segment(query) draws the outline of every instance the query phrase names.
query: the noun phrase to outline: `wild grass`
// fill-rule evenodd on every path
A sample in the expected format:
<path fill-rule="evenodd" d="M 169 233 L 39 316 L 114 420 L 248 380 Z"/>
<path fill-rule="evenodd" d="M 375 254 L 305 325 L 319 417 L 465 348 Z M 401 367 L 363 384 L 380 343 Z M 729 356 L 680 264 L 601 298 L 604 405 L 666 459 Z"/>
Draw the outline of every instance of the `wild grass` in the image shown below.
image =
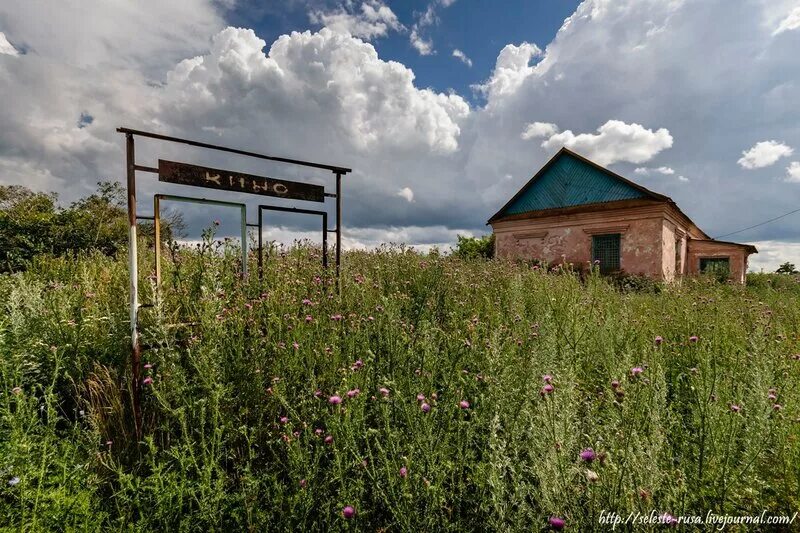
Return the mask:
<path fill-rule="evenodd" d="M 201 531 L 238 530 L 527 531 L 546 528 L 550 517 L 561 517 L 572 530 L 606 530 L 597 520 L 602 511 L 672 514 L 791 514 L 800 508 L 800 283 L 789 276 L 752 276 L 747 287 L 690 279 L 655 293 L 621 292 L 596 274 L 582 281 L 570 272 L 548 273 L 518 264 L 417 254 L 400 247 L 346 254 L 339 296 L 334 279 L 319 266 L 319 253 L 305 246 L 276 252 L 268 259 L 264 281 L 237 275 L 236 252 L 217 254 L 207 244 L 198 249 L 175 249 L 166 259 L 162 292 L 157 296 L 152 278 L 142 277 L 143 301 L 156 304 L 142 312 L 144 421 L 142 438 L 137 440 L 131 412 L 126 260 L 94 255 L 70 259 L 39 259 L 24 273 L 0 276 L 0 523 L 7 530 L 130 530 Z M 140 271 L 149 272 L 151 258 L 144 258 Z"/>

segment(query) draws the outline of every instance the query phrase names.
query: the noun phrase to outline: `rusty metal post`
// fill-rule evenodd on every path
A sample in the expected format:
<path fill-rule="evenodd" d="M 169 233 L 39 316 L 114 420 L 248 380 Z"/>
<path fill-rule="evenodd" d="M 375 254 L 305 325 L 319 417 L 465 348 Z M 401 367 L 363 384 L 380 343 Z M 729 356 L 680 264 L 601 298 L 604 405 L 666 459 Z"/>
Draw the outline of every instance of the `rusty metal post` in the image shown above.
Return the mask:
<path fill-rule="evenodd" d="M 260 282 L 263 282 L 263 239 L 262 235 L 263 211 L 259 205 L 258 214 L 258 277 Z"/>
<path fill-rule="evenodd" d="M 322 217 L 322 249 L 323 268 L 326 272 L 328 265 L 327 244 L 327 235 L 328 231 L 327 218 L 327 212 L 323 212 Z"/>
<path fill-rule="evenodd" d="M 243 204 L 240 209 L 241 211 L 241 225 L 240 229 L 241 235 L 241 254 L 242 266 L 241 270 L 243 279 L 247 279 L 248 275 L 248 244 L 247 240 L 248 234 L 246 218 L 246 205 Z"/>
<path fill-rule="evenodd" d="M 160 236 L 161 232 L 160 215 L 160 199 L 158 195 L 154 195 L 154 235 L 155 265 L 156 289 L 160 292 L 161 280 L 161 243 Z"/>
<path fill-rule="evenodd" d="M 341 172 L 335 172 L 336 178 L 336 244 L 335 259 L 337 283 L 337 287 L 340 287 L 340 282 L 341 252 L 342 230 L 342 219 L 341 215 L 342 211 L 341 196 L 341 180 L 342 176 Z"/>
<path fill-rule="evenodd" d="M 133 404 L 135 427 L 137 439 L 141 438 L 142 424 L 141 398 L 140 361 L 141 356 L 138 329 L 138 262 L 135 169 L 135 154 L 133 133 L 126 133 L 127 193 L 128 200 L 129 242 L 130 313 L 131 341 L 131 359 L 132 381 Z"/>

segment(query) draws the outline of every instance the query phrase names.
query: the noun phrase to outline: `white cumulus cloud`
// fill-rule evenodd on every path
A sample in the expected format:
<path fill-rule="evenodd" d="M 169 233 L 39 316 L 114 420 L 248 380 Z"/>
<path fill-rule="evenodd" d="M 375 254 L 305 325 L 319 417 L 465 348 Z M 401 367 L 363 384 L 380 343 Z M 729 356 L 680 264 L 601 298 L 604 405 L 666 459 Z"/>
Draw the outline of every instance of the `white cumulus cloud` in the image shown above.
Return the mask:
<path fill-rule="evenodd" d="M 544 137 L 549 137 L 558 133 L 559 129 L 556 124 L 543 122 L 533 122 L 526 125 L 525 129 L 521 135 L 521 139 L 527 140 Z"/>
<path fill-rule="evenodd" d="M 458 49 L 453 49 L 452 56 L 458 59 L 469 67 L 472 67 L 473 64 L 471 59 L 462 51 Z"/>
<path fill-rule="evenodd" d="M 434 50 L 432 40 L 423 38 L 420 34 L 418 28 L 414 27 L 411 32 L 410 37 L 410 41 L 413 47 L 417 50 L 419 54 L 425 56 L 433 54 Z"/>
<path fill-rule="evenodd" d="M 639 167 L 634 170 L 635 173 L 642 175 L 659 174 L 668 175 L 672 175 L 676 172 L 672 168 L 665 166 L 653 168 L 649 167 Z"/>
<path fill-rule="evenodd" d="M 0 32 L 0 54 L 3 54 L 15 56 L 19 55 L 19 51 L 10 43 L 3 32 Z"/>
<path fill-rule="evenodd" d="M 773 140 L 757 142 L 755 145 L 748 150 L 742 152 L 743 156 L 737 161 L 740 166 L 747 169 L 754 169 L 766 167 L 773 164 L 783 157 L 788 157 L 793 153 L 793 149 L 784 143 Z"/>
<path fill-rule="evenodd" d="M 800 6 L 797 6 L 783 19 L 773 33 L 773 35 L 777 35 L 782 33 L 788 31 L 794 30 L 800 28 Z"/>
<path fill-rule="evenodd" d="M 396 195 L 405 199 L 409 202 L 413 202 L 414 196 L 413 190 L 412 189 L 408 187 L 404 187 L 397 192 Z"/>
<path fill-rule="evenodd" d="M 499 54 L 491 77 L 484 83 L 473 87 L 488 96 L 490 100 L 502 97 L 516 91 L 527 77 L 535 71 L 535 66 L 530 64 L 532 60 L 542 56 L 543 52 L 536 44 L 524 42 L 519 45 L 509 44 L 504 47 Z"/>
<path fill-rule="evenodd" d="M 642 163 L 647 161 L 663 150 L 672 147 L 673 139 L 668 130 L 663 128 L 654 131 L 635 123 L 628 124 L 618 120 L 609 120 L 598 129 L 596 134 L 584 133 L 576 135 L 570 130 L 552 135 L 542 143 L 542 147 L 552 151 L 564 146 L 579 153 L 601 165 L 607 165 L 621 161 L 633 163 Z"/>
<path fill-rule="evenodd" d="M 309 13 L 311 22 L 325 26 L 335 32 L 351 35 L 369 40 L 378 37 L 385 37 L 390 30 L 399 31 L 405 29 L 389 6 L 377 0 L 361 2 L 360 10 L 355 11 L 342 5 L 335 11 L 325 12 L 317 10 Z"/>
<path fill-rule="evenodd" d="M 800 183 L 800 162 L 796 161 L 792 161 L 786 169 L 786 176 L 785 181 L 790 182 L 796 183 Z"/>

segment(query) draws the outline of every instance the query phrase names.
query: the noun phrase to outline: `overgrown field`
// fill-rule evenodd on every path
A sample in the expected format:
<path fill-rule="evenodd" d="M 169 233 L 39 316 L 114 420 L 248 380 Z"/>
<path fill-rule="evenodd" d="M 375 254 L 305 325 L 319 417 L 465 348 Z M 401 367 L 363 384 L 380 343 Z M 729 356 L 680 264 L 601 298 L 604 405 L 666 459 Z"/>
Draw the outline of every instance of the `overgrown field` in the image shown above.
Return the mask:
<path fill-rule="evenodd" d="M 800 283 L 789 276 L 753 276 L 747 288 L 694 280 L 658 291 L 624 293 L 594 274 L 583 281 L 570 272 L 548 273 L 522 265 L 419 255 L 398 248 L 346 254 L 340 297 L 308 247 L 270 257 L 263 283 L 236 275 L 235 253 L 220 255 L 206 248 L 178 251 L 167 259 L 162 299 L 153 297 L 153 279 L 142 276 L 143 300 L 156 306 L 140 311 L 143 330 L 144 428 L 137 441 L 131 415 L 126 260 L 94 256 L 77 259 L 40 259 L 26 272 L 0 278 L 0 526 L 9 530 L 311 531 L 316 530 L 415 531 L 528 531 L 548 528 L 551 517 L 563 518 L 569 530 L 608 530 L 597 522 L 601 511 L 688 514 L 792 514 L 800 508 Z"/>

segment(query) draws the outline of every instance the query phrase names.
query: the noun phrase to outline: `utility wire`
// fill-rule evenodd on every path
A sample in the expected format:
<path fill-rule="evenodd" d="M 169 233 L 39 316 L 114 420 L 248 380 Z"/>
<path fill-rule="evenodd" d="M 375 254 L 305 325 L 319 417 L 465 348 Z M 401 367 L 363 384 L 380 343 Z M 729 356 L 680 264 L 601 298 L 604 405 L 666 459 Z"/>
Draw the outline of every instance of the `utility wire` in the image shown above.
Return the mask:
<path fill-rule="evenodd" d="M 774 218 L 765 221 L 742 229 L 729 233 L 716 237 L 714 239 L 719 239 L 725 237 L 743 232 L 769 223 L 780 219 L 795 213 L 800 212 L 800 208 L 791 211 Z"/>

